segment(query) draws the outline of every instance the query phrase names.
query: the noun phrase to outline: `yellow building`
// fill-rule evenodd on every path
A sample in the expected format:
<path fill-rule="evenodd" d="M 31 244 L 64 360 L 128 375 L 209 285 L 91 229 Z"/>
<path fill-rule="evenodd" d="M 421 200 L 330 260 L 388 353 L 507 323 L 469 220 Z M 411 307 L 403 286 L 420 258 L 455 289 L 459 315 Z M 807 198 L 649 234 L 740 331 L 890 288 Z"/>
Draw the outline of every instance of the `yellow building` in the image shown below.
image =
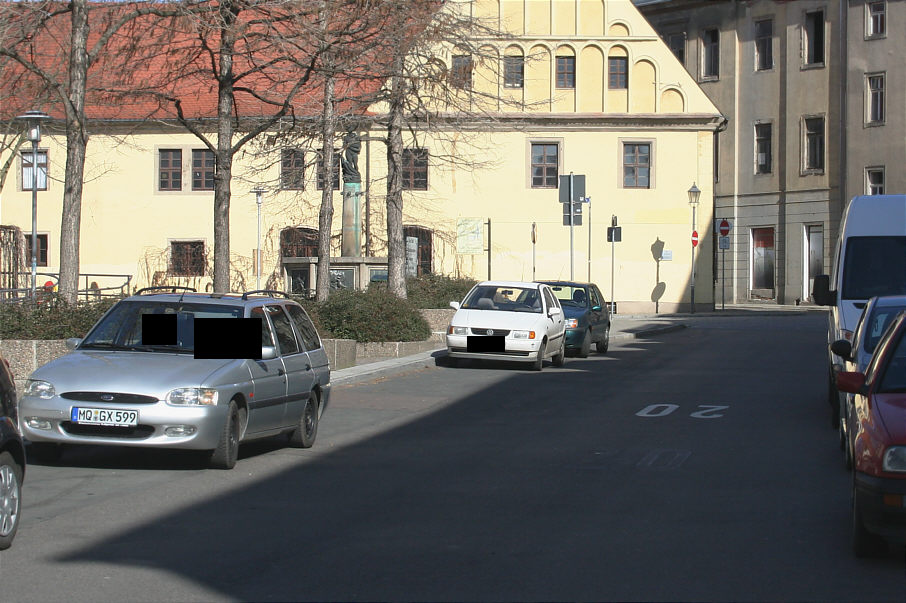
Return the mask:
<path fill-rule="evenodd" d="M 713 308 L 713 136 L 724 119 L 629 0 L 477 0 L 470 8 L 515 36 L 503 43 L 488 41 L 500 58 L 500 69 L 467 69 L 471 61 L 450 48 L 438 54 L 455 72 L 466 73 L 462 91 L 485 89 L 524 104 L 517 110 L 502 102 L 462 131 L 406 133 L 404 219 L 416 271 L 499 279 L 570 279 L 596 282 L 608 298 L 612 287 L 619 313 L 688 311 L 691 299 L 693 209 L 687 192 L 694 183 L 702 191 L 695 216 L 700 243 L 695 250 L 695 303 L 699 311 Z M 81 230 L 81 273 L 132 275 L 132 285 L 187 284 L 203 290 L 210 285 L 213 230 L 213 166 L 198 139 L 173 127 L 150 122 L 142 124 L 97 124 L 88 147 Z M 255 185 L 265 186 L 261 207 L 262 286 L 313 290 L 320 187 L 313 146 L 278 147 L 266 136 L 236 159 L 231 204 L 232 283 L 235 289 L 252 289 L 256 283 L 254 251 L 259 239 Z M 379 107 L 372 108 L 378 117 L 370 132 L 365 130 L 358 168 L 362 175 L 360 257 L 341 257 L 342 203 L 339 175 L 335 176 L 334 268 L 338 285 L 361 286 L 386 275 L 384 210 L 386 157 Z M 65 142 L 52 131 L 42 139 L 39 166 L 38 221 L 40 272 L 57 272 Z M 31 233 L 31 151 L 24 148 L 2 192 L 0 221 Z M 564 226 L 564 210 L 559 200 L 559 176 L 584 175 L 589 204 L 582 204 L 582 226 Z M 622 230 L 620 243 L 607 243 L 607 230 L 614 216 Z M 116 277 L 80 278 L 80 285 L 111 286 Z"/>

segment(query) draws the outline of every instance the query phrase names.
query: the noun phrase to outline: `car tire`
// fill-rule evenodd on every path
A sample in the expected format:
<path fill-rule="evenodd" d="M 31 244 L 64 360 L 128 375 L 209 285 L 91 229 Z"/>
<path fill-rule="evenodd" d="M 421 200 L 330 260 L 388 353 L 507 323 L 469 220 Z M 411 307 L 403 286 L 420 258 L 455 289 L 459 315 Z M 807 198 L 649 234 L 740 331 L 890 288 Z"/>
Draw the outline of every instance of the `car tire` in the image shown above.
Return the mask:
<path fill-rule="evenodd" d="M 877 557 L 887 551 L 887 545 L 885 540 L 879 536 L 870 532 L 865 528 L 859 503 L 856 495 L 855 480 L 853 480 L 852 497 L 852 540 L 853 552 L 855 556 L 860 558 L 871 557 Z"/>
<path fill-rule="evenodd" d="M 544 357 L 546 349 L 546 340 L 543 340 L 540 346 L 538 351 L 538 355 L 532 366 L 532 371 L 542 371 L 543 367 Z"/>
<path fill-rule="evenodd" d="M 609 348 L 609 336 L 610 328 L 608 325 L 605 330 L 604 336 L 603 340 L 596 343 L 596 351 L 602 354 L 606 354 Z"/>
<path fill-rule="evenodd" d="M 29 459 L 33 459 L 41 463 L 53 463 L 57 462 L 61 459 L 64 447 L 60 444 L 45 442 L 30 442 L 26 449 L 26 454 Z"/>
<path fill-rule="evenodd" d="M 17 531 L 20 522 L 21 504 L 21 491 L 23 475 L 23 469 L 9 452 L 2 452 L 0 456 L 0 550 L 8 549 L 11 545 Z"/>
<path fill-rule="evenodd" d="M 565 334 L 561 339 L 561 343 L 559 353 L 553 356 L 552 361 L 553 365 L 557 367 L 562 367 L 565 363 L 565 357 L 566 353 L 565 346 Z"/>
<path fill-rule="evenodd" d="M 579 358 L 587 358 L 590 352 L 592 335 L 591 329 L 588 329 L 586 332 L 578 354 Z"/>
<path fill-rule="evenodd" d="M 239 410 L 235 401 L 231 401 L 228 408 L 227 417 L 225 421 L 218 446 L 211 453 L 209 461 L 209 467 L 217 469 L 231 469 L 235 466 L 238 456 L 238 450 L 241 433 L 241 427 Z"/>
<path fill-rule="evenodd" d="M 316 392 L 312 392 L 307 401 L 301 415 L 297 427 L 290 433 L 290 442 L 292 446 L 299 448 L 310 448 L 314 445 L 317 435 L 319 419 L 318 415 L 319 411 L 319 400 Z"/>

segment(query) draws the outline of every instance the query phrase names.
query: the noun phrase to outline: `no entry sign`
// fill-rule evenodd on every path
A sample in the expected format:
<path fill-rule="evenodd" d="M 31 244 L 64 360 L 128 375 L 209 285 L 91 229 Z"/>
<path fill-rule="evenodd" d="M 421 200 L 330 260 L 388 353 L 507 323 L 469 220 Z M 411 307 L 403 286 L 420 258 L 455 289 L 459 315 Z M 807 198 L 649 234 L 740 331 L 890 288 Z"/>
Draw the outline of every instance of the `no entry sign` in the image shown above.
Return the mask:
<path fill-rule="evenodd" d="M 699 237 L 697 231 L 693 231 L 692 236 L 692 243 L 693 247 L 696 247 L 699 241 Z"/>
<path fill-rule="evenodd" d="M 728 220 L 722 219 L 719 225 L 719 232 L 721 236 L 727 236 L 731 229 L 731 225 Z"/>

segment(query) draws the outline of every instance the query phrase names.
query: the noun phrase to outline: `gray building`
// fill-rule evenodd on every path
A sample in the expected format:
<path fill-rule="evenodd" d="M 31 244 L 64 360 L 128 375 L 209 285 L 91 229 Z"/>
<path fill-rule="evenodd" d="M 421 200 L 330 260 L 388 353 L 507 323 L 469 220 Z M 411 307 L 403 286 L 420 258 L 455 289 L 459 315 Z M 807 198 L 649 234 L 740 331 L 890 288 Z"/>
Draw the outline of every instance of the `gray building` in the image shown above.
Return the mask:
<path fill-rule="evenodd" d="M 904 90 L 899 76 L 894 83 L 885 63 L 898 60 L 902 53 L 879 47 L 893 40 L 868 33 L 864 20 L 895 2 L 845 2 L 830 0 L 770 1 L 633 0 L 728 120 L 715 145 L 715 217 L 733 222 L 727 251 L 716 249 L 715 272 L 716 302 L 762 301 L 790 304 L 808 302 L 814 275 L 830 271 L 830 255 L 846 199 L 865 192 L 862 183 L 903 153 L 902 121 L 906 113 L 900 107 L 896 117 L 900 143 L 896 150 L 876 148 L 878 128 L 891 126 L 892 111 L 888 111 L 886 124 L 864 121 L 863 114 L 868 115 L 869 87 L 880 83 L 866 74 L 887 73 L 886 86 Z M 716 237 L 716 223 L 709 234 Z M 893 192 L 888 181 L 885 191 Z"/>

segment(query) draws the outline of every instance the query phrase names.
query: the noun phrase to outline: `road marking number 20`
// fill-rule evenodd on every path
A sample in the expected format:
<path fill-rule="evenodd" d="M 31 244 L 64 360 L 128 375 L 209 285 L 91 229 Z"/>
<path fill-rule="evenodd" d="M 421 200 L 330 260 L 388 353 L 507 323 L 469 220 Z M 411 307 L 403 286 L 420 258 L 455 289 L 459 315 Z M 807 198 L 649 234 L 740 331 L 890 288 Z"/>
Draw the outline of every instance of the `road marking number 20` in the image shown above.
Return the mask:
<path fill-rule="evenodd" d="M 635 414 L 640 417 L 652 418 L 668 416 L 679 408 L 679 405 L 673 404 L 662 403 L 647 406 Z M 700 419 L 714 419 L 723 417 L 725 415 L 721 411 L 729 408 L 729 406 L 723 405 L 697 405 L 700 410 L 690 413 L 689 417 Z"/>

